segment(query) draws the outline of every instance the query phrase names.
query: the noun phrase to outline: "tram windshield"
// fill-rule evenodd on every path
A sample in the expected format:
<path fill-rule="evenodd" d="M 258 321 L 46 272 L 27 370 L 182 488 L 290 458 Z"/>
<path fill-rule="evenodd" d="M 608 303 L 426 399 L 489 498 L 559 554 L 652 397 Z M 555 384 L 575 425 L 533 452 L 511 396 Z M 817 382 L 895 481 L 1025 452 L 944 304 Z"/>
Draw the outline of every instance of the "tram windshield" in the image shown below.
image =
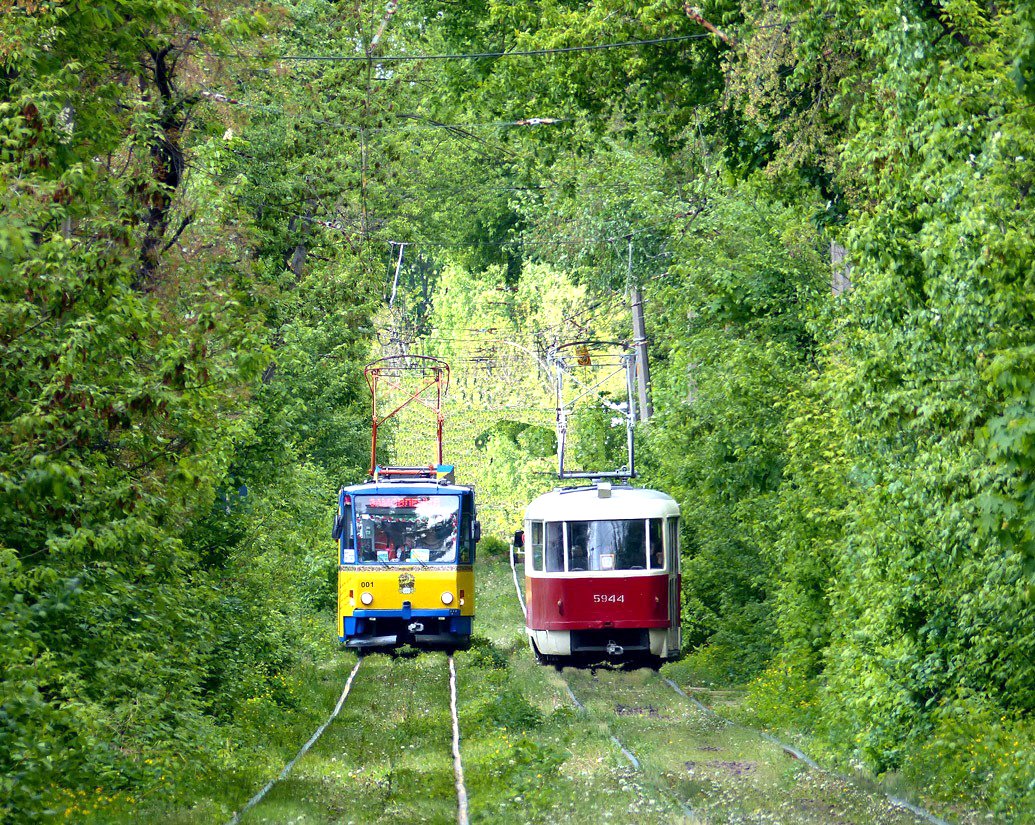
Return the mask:
<path fill-rule="evenodd" d="M 455 563 L 457 558 L 460 500 L 459 496 L 429 495 L 375 495 L 354 497 L 360 563 L 404 564 Z"/>
<path fill-rule="evenodd" d="M 645 525 L 644 519 L 620 520 L 568 522 L 569 571 L 635 570 L 647 568 Z"/>

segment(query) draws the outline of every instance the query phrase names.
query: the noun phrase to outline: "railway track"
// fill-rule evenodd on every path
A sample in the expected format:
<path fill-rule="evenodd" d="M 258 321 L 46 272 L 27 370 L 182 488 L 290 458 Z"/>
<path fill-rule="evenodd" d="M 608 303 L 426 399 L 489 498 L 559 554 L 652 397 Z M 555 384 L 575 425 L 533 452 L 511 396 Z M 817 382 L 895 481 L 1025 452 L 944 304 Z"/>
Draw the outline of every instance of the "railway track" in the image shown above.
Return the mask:
<path fill-rule="evenodd" d="M 440 822 L 455 818 L 458 825 L 469 823 L 468 797 L 461 760 L 456 668 L 452 654 L 422 652 L 415 655 L 369 655 L 359 657 L 333 710 L 292 759 L 231 817 L 225 825 L 283 821 L 328 822 L 391 822 L 405 819 Z"/>
<path fill-rule="evenodd" d="M 876 788 L 863 786 L 855 780 L 827 771 L 799 751 L 756 730 L 729 723 L 666 678 L 648 669 L 632 670 L 603 666 L 590 669 L 566 668 L 556 674 L 574 705 L 601 725 L 619 753 L 642 778 L 681 811 L 683 822 L 698 823 L 768 822 L 793 823 L 845 823 L 893 825 L 944 825 L 948 823 L 903 800 L 889 797 Z"/>
<path fill-rule="evenodd" d="M 684 822 L 695 823 L 702 821 L 685 801 L 669 789 L 664 787 L 653 777 L 648 777 L 647 781 L 658 793 L 668 798 L 680 810 Z M 634 771 L 641 772 L 643 767 L 639 759 L 612 731 L 610 725 L 607 726 L 609 738 Z M 583 713 L 589 712 L 585 705 L 581 702 L 572 690 L 570 685 L 563 676 L 559 676 L 571 701 Z"/>
<path fill-rule="evenodd" d="M 824 768 L 800 750 L 782 741 L 769 733 L 744 726 L 739 726 L 735 723 L 722 717 L 693 696 L 687 693 L 673 680 L 659 674 L 662 681 L 666 684 L 678 695 L 698 708 L 701 712 L 714 718 L 725 726 L 738 727 L 756 734 L 768 742 L 776 746 L 788 756 L 802 763 L 812 770 L 834 777 L 842 782 L 851 783 L 852 779 L 836 772 Z M 897 796 L 885 793 L 885 798 L 894 806 L 932 825 L 951 825 L 948 821 L 936 816 L 925 809 Z"/>
<path fill-rule="evenodd" d="M 726 722 L 675 681 L 651 669 L 535 667 L 514 620 L 514 597 L 521 590 L 500 565 L 497 579 L 485 582 L 483 603 L 491 638 L 458 659 L 434 652 L 367 655 L 355 664 L 330 715 L 289 761 L 226 825 L 295 821 L 315 824 L 412 821 L 469 823 L 470 818 L 508 822 L 578 823 L 626 815 L 647 823 L 732 823 L 944 825 L 944 821 L 847 778 L 825 771 L 807 756 L 761 732 Z M 521 722 L 526 700 L 539 709 L 539 721 Z M 461 720 L 471 736 L 461 754 Z"/>
<path fill-rule="evenodd" d="M 643 774 L 649 783 L 680 809 L 684 822 L 714 823 L 773 816 L 779 821 L 810 823 L 834 818 L 837 822 L 950 824 L 914 804 L 825 769 L 801 751 L 760 730 L 734 724 L 720 716 L 667 677 L 647 669 L 632 672 L 606 665 L 594 669 L 556 668 L 557 678 L 574 706 L 603 725 L 613 745 L 634 770 Z M 510 564 L 516 598 L 524 616 L 525 605 L 513 556 Z M 678 696 L 684 708 L 676 708 L 663 694 Z M 828 799 L 838 800 L 825 811 L 820 810 Z"/>

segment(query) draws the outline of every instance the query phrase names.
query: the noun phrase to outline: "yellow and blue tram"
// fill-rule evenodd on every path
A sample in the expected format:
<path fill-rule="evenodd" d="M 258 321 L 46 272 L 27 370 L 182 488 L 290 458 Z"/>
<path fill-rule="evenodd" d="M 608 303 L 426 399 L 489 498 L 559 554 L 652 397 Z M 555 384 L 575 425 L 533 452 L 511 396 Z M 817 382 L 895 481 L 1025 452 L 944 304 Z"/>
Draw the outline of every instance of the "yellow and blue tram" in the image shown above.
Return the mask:
<path fill-rule="evenodd" d="M 480 533 L 473 488 L 455 484 L 451 466 L 375 468 L 371 481 L 341 488 L 333 534 L 339 546 L 338 601 L 338 639 L 349 647 L 390 647 L 405 643 L 462 647 L 470 641 L 475 609 L 473 564 Z"/>

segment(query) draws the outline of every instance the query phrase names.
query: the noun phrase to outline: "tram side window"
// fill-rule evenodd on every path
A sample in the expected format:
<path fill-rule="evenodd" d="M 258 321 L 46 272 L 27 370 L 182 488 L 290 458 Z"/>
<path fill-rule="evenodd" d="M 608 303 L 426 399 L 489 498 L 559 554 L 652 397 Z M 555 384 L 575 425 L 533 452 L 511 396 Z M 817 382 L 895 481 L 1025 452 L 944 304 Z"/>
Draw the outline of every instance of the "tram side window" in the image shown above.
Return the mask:
<path fill-rule="evenodd" d="M 462 564 L 470 564 L 474 555 L 475 545 L 472 513 L 465 512 L 461 520 L 461 529 L 459 543 L 460 554 L 459 561 Z"/>
<path fill-rule="evenodd" d="M 530 522 L 529 527 L 530 542 L 532 554 L 532 569 L 536 571 L 543 571 L 544 537 L 543 522 Z"/>
<path fill-rule="evenodd" d="M 679 569 L 679 517 L 670 517 L 667 521 L 667 536 L 668 556 L 671 561 L 671 569 L 677 573 Z"/>
<path fill-rule="evenodd" d="M 350 564 L 356 562 L 356 553 L 353 534 L 353 519 L 352 506 L 351 503 L 344 506 L 341 522 L 342 554 L 342 563 Z"/>
<path fill-rule="evenodd" d="M 649 548 L 648 550 L 651 569 L 664 569 L 665 565 L 665 558 L 663 540 L 663 519 L 649 519 L 648 524 Z"/>
<path fill-rule="evenodd" d="M 568 522 L 569 571 L 584 571 L 597 568 L 596 564 L 591 566 L 589 556 L 590 534 L 590 522 Z"/>
<path fill-rule="evenodd" d="M 564 572 L 563 522 L 547 522 L 545 528 L 546 537 L 545 549 L 546 572 Z"/>

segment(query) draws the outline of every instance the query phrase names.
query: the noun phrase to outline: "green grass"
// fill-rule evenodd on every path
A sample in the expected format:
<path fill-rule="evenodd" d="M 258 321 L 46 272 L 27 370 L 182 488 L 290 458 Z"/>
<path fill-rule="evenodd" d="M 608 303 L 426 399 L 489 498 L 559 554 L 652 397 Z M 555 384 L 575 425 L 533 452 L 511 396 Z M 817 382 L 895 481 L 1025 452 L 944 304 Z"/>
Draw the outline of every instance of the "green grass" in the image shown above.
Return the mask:
<path fill-rule="evenodd" d="M 209 728 L 197 741 L 185 742 L 177 758 L 148 766 L 156 772 L 158 790 L 142 798 L 125 795 L 108 796 L 102 787 L 93 795 L 81 796 L 56 815 L 56 821 L 110 825 L 129 825 L 142 822 L 167 823 L 171 825 L 208 825 L 225 822 L 254 794 L 278 773 L 332 711 L 356 656 L 338 651 L 329 631 L 319 650 L 322 655 L 318 661 L 305 661 L 299 669 L 284 676 L 284 696 L 279 701 L 270 696 L 255 697 L 239 709 L 234 726 Z"/>
<path fill-rule="evenodd" d="M 478 644 L 460 656 L 463 749 L 474 822 L 601 822 L 610 821 L 739 823 L 904 824 L 919 821 L 869 786 L 808 768 L 751 730 L 723 723 L 677 694 L 652 670 L 556 668 L 536 666 L 526 643 L 509 568 L 503 561 L 481 567 L 478 584 Z M 706 690 L 705 702 L 732 713 L 746 700 L 743 690 Z M 664 666 L 664 673 L 689 690 L 697 668 L 679 662 Z M 613 734 L 640 760 L 641 770 L 633 770 L 610 739 Z M 576 711 L 567 695 L 562 678 L 586 707 L 586 713 Z M 693 817 L 685 817 L 681 804 L 693 810 Z"/>
<path fill-rule="evenodd" d="M 535 663 L 527 643 L 508 565 L 501 559 L 480 564 L 475 637 L 469 650 L 456 653 L 462 755 L 473 823 L 738 823 L 901 824 L 918 822 L 871 787 L 807 768 L 750 729 L 728 724 L 676 694 L 653 669 L 544 667 Z M 273 823 L 328 825 L 334 823 L 455 822 L 457 805 L 451 754 L 448 671 L 445 653 L 406 651 L 366 655 L 340 715 L 284 781 L 242 819 L 244 824 Z M 258 700 L 241 709 L 238 732 L 252 732 L 249 738 L 229 739 L 222 745 L 225 771 L 191 772 L 187 751 L 179 775 L 168 765 L 174 791 L 162 800 L 81 802 L 70 821 L 125 823 L 145 821 L 190 825 L 224 822 L 287 763 L 332 709 L 357 657 L 336 647 L 328 635 L 326 659 L 287 686 L 296 708 L 292 712 L 269 700 Z M 744 692 L 693 688 L 694 668 L 684 663 L 666 664 L 663 673 L 727 715 L 743 715 Z M 633 768 L 611 739 L 614 735 L 640 760 L 639 770 Z M 586 708 L 579 711 L 569 699 L 565 681 Z"/>
<path fill-rule="evenodd" d="M 640 759 L 643 775 L 687 804 L 707 822 L 900 823 L 915 823 L 914 817 L 890 805 L 882 796 L 873 794 L 833 776 L 811 770 L 753 732 L 726 724 L 681 698 L 651 670 L 624 672 L 608 668 L 593 671 L 565 669 L 565 675 L 573 690 L 594 717 L 609 720 L 611 731 Z"/>
<path fill-rule="evenodd" d="M 427 653 L 410 657 L 375 654 L 366 656 L 340 716 L 286 780 L 276 785 L 264 801 L 245 816 L 242 823 L 310 823 L 447 822 L 455 820 L 457 805 L 450 748 L 451 734 L 447 662 L 444 654 Z"/>

